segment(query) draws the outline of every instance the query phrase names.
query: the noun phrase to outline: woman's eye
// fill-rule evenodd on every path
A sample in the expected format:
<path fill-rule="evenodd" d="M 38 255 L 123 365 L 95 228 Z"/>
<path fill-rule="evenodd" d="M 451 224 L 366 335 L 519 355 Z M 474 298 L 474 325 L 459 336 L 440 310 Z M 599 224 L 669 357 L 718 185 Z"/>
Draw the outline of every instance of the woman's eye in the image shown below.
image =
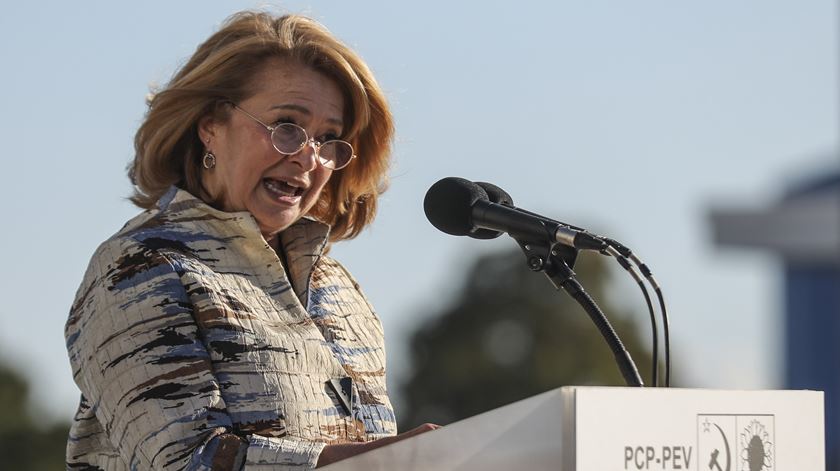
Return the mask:
<path fill-rule="evenodd" d="M 328 133 L 321 136 L 316 139 L 319 142 L 324 143 L 332 140 L 336 140 L 340 139 L 340 135 L 333 133 Z"/>
<path fill-rule="evenodd" d="M 288 124 L 297 124 L 294 119 L 293 119 L 289 117 L 283 117 L 274 121 L 273 125 Z"/>

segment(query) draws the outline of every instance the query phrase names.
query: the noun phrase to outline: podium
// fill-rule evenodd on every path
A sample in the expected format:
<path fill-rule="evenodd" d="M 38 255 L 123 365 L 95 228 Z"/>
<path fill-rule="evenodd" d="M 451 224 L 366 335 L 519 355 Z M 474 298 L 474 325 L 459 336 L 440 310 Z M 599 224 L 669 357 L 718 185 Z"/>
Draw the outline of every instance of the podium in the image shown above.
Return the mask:
<path fill-rule="evenodd" d="M 563 387 L 511 404 L 322 468 L 327 471 L 413 470 L 458 471 L 498 471 L 553 470 L 571 471 L 654 470 L 731 471 L 825 471 L 823 393 L 818 391 L 739 391 L 651 388 L 589 387 Z"/>

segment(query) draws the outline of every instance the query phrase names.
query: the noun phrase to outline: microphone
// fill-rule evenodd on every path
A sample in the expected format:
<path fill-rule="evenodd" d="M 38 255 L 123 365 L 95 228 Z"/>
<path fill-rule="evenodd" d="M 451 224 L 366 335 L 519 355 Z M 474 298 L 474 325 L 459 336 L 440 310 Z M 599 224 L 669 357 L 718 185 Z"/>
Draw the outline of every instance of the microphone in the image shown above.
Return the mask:
<path fill-rule="evenodd" d="M 509 194 L 499 187 L 493 184 L 485 182 L 475 182 L 475 184 L 484 189 L 488 196 L 490 202 L 505 205 L 503 206 L 514 207 L 512 198 Z M 479 228 L 474 228 L 468 235 L 469 237 L 477 239 L 493 239 L 498 237 L 504 233 L 502 232 Z"/>
<path fill-rule="evenodd" d="M 578 249 L 599 251 L 608 249 L 607 242 L 582 230 L 575 229 L 548 218 L 513 207 L 491 201 L 487 188 L 498 196 L 508 194 L 494 185 L 485 184 L 479 185 L 463 178 L 447 177 L 437 182 L 429 188 L 424 199 L 424 211 L 430 222 L 438 229 L 449 234 L 472 236 L 478 230 L 506 232 L 520 244 L 528 257 L 531 249 L 529 243 L 541 247 L 546 241 L 552 246 L 551 263 L 546 266 L 541 259 L 536 267 L 531 265 L 532 259 L 537 257 L 529 258 L 529 268 L 536 271 L 543 271 L 557 288 L 566 291 L 580 304 L 593 321 L 615 356 L 618 366 L 628 385 L 643 386 L 643 382 L 631 357 L 603 312 L 585 291 L 577 280 L 570 266 L 573 261 Z M 554 244 L 561 244 L 573 253 L 572 262 L 556 255 Z"/>
<path fill-rule="evenodd" d="M 430 222 L 441 231 L 453 235 L 471 235 L 477 229 L 482 229 L 507 233 L 517 240 L 532 241 L 547 241 L 585 250 L 601 250 L 606 248 L 606 243 L 595 236 L 533 213 L 527 212 L 514 207 L 492 202 L 485 188 L 466 179 L 454 177 L 448 177 L 440 180 L 430 187 L 424 199 L 424 211 Z M 491 185 L 505 194 L 503 190 Z"/>

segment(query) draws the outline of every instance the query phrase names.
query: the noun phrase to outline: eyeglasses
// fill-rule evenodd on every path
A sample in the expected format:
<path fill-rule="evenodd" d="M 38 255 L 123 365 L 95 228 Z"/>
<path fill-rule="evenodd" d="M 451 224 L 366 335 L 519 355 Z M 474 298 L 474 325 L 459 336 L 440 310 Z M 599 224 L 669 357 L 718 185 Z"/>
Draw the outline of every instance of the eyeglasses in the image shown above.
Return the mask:
<path fill-rule="evenodd" d="M 347 166 L 356 156 L 351 144 L 342 140 L 331 140 L 321 143 L 308 136 L 305 129 L 293 123 L 282 123 L 272 126 L 266 124 L 234 103 L 231 103 L 234 108 L 240 111 L 267 129 L 270 133 L 273 146 L 278 152 L 284 155 L 293 155 L 301 151 L 308 145 L 312 146 L 319 164 L 332 170 L 339 170 Z"/>

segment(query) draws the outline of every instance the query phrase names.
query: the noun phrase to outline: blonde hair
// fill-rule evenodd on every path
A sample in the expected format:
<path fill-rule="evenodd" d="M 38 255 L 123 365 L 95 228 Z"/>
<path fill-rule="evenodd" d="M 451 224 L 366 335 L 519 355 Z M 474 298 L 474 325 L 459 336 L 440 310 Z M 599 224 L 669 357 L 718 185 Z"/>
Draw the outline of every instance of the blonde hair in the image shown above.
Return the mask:
<path fill-rule="evenodd" d="M 378 196 L 385 190 L 393 135 L 393 119 L 383 92 L 367 66 L 358 55 L 338 40 L 323 26 L 311 19 L 295 15 L 276 16 L 263 12 L 240 12 L 227 19 L 219 31 L 198 47 L 194 54 L 165 87 L 149 99 L 149 109 L 135 137 L 135 157 L 127 172 L 135 188 L 131 200 L 142 208 L 151 208 L 170 186 L 175 185 L 212 204 L 202 186 L 202 158 L 205 151 L 198 133 L 198 122 L 205 115 L 224 120 L 229 116 L 228 102 L 241 102 L 252 94 L 250 79 L 255 76 L 267 59 L 276 57 L 285 58 L 310 67 L 334 80 L 345 95 L 345 130 L 343 138 L 352 144 L 358 157 L 347 167 L 333 174 L 308 215 L 332 226 L 330 240 L 336 241 L 355 237 L 375 216 Z"/>

